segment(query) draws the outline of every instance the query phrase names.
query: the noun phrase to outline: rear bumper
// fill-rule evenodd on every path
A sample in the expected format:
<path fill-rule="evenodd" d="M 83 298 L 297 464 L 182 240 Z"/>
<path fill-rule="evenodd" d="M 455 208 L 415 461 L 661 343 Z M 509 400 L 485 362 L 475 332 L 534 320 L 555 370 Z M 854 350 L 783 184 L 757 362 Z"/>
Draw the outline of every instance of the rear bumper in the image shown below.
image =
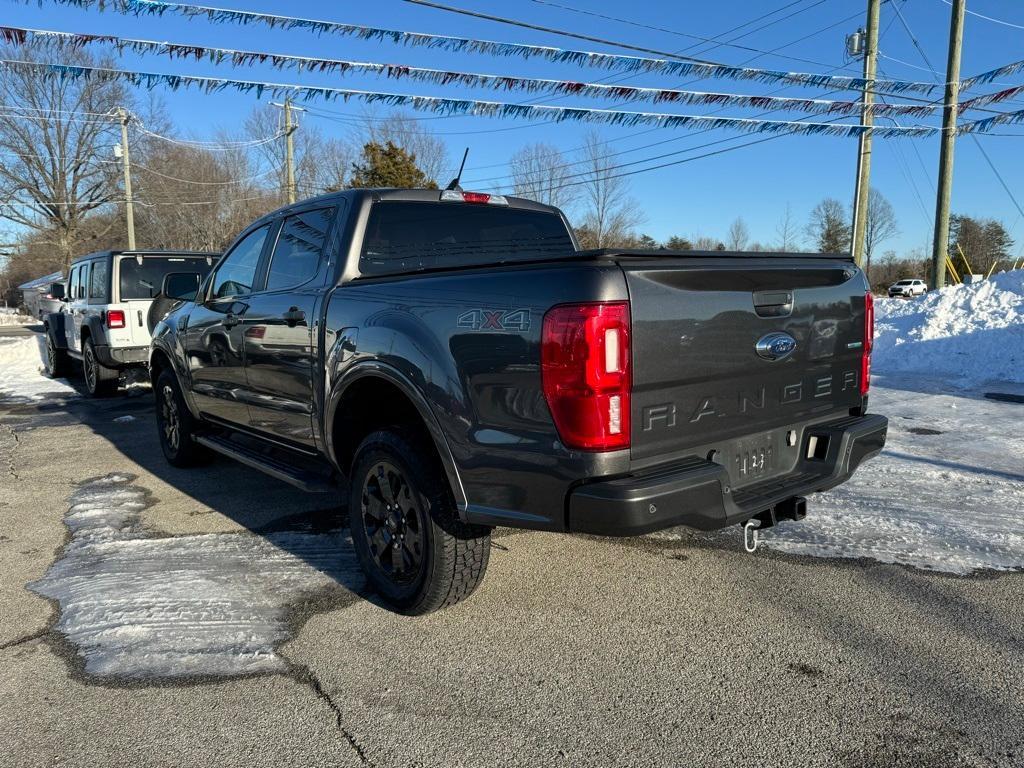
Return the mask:
<path fill-rule="evenodd" d="M 829 489 L 847 480 L 862 462 L 877 455 L 884 447 L 888 422 L 884 416 L 870 415 L 848 418 L 815 426 L 805 432 L 804 441 L 813 436 L 827 440 L 823 458 L 801 459 L 792 473 L 733 491 L 726 467 L 697 457 L 637 475 L 579 486 L 569 495 L 568 510 L 569 529 L 574 532 L 616 536 L 638 535 L 673 526 L 684 525 L 703 530 L 711 530 L 742 522 L 791 498 Z M 802 455 L 806 455 L 806 443 Z"/>
<path fill-rule="evenodd" d="M 94 347 L 97 358 L 102 365 L 112 368 L 121 368 L 144 365 L 148 363 L 149 355 L 149 347 L 111 347 L 107 345 L 98 345 Z"/>

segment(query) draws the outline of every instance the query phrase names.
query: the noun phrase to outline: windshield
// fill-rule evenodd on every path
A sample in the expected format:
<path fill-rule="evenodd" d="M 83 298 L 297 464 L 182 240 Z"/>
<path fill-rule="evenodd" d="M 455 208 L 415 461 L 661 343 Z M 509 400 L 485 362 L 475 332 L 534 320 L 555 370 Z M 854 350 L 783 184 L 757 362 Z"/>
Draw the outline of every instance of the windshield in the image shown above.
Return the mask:
<path fill-rule="evenodd" d="M 907 280 L 903 280 L 896 283 L 897 286 L 904 286 L 911 285 L 913 281 Z"/>
<path fill-rule="evenodd" d="M 187 272 L 198 273 L 204 278 L 213 267 L 207 261 L 207 257 L 185 256 L 148 256 L 143 258 L 141 266 L 137 261 L 135 256 L 125 256 L 120 259 L 119 289 L 121 301 L 152 299 L 160 292 L 165 274 L 177 272 Z"/>

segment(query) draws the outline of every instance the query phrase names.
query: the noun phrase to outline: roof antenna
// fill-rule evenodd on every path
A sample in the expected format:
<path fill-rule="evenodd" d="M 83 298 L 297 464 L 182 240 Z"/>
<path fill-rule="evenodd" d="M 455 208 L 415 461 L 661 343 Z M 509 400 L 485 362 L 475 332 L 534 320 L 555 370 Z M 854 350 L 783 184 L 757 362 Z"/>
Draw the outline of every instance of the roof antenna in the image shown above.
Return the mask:
<path fill-rule="evenodd" d="M 465 151 L 456 177 L 451 180 L 445 189 L 447 190 L 462 191 L 460 184 L 462 174 L 467 157 L 468 157 L 469 147 L 466 147 Z"/>

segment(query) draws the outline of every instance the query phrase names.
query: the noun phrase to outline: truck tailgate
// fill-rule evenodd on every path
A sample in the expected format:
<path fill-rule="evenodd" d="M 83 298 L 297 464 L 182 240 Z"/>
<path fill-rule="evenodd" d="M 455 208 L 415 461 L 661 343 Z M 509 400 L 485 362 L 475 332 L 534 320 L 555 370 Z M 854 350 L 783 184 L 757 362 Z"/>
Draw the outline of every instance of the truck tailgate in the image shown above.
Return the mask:
<path fill-rule="evenodd" d="M 793 424 L 843 415 L 862 404 L 860 379 L 865 307 L 865 280 L 852 264 L 839 258 L 780 257 L 666 257 L 656 258 L 623 258 L 618 261 L 626 276 L 631 306 L 633 371 L 631 457 L 635 466 L 649 465 L 691 454 L 695 448 L 724 442 L 732 454 L 727 463 L 764 460 L 763 450 L 770 450 Z M 782 465 L 752 474 L 761 479 L 788 470 Z M 733 476 L 737 486 L 747 477 Z"/>

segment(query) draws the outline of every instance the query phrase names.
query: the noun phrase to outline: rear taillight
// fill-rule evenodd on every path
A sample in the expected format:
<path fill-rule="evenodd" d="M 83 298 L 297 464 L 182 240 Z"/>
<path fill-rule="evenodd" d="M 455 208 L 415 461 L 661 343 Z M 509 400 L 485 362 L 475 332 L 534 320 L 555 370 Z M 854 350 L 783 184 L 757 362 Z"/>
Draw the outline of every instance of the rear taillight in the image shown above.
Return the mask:
<path fill-rule="evenodd" d="M 604 451 L 630 447 L 630 398 L 631 384 L 630 317 L 628 302 L 607 302 L 556 306 L 547 312 L 543 321 L 541 358 L 543 391 L 562 442 L 568 447 L 593 451 Z"/>
<path fill-rule="evenodd" d="M 118 329 L 126 327 L 126 317 L 124 311 L 120 310 L 108 310 L 106 313 L 106 324 L 109 329 Z"/>
<path fill-rule="evenodd" d="M 871 356 L 874 336 L 874 305 L 873 294 L 868 290 L 865 295 L 865 311 L 864 330 L 861 363 L 860 390 L 862 396 L 867 395 L 870 387 Z"/>

